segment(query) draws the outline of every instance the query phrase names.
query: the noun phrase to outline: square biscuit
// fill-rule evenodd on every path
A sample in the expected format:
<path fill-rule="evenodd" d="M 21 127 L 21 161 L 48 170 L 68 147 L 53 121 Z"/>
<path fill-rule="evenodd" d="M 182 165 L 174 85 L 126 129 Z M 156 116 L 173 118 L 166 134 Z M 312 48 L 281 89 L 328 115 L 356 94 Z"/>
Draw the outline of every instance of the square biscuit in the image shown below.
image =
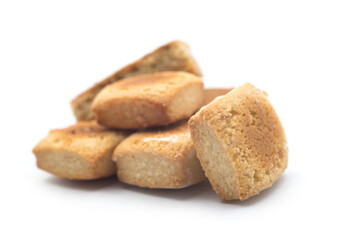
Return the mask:
<path fill-rule="evenodd" d="M 178 120 L 187 119 L 203 105 L 204 95 L 203 83 L 201 78 L 189 73 L 183 72 L 158 72 L 160 73 L 147 74 L 125 79 L 107 86 L 97 95 L 92 105 L 92 109 L 95 114 L 97 122 L 102 125 L 107 127 L 123 129 L 138 129 L 164 125 L 178 121 Z"/>
<path fill-rule="evenodd" d="M 141 187 L 152 188 L 166 188 L 174 189 L 183 188 L 197 183 L 206 179 L 196 155 L 195 149 L 191 139 L 189 129 L 186 121 L 182 121 L 168 126 L 145 131 L 132 134 L 117 147 L 114 152 L 112 158 L 117 164 L 117 174 L 120 181 Z"/>
<path fill-rule="evenodd" d="M 128 133 L 121 131 L 110 130 L 98 125 L 94 122 L 77 122 L 79 123 L 63 129 L 57 129 L 50 131 L 49 135 L 40 141 L 33 150 L 37 160 L 37 166 L 41 169 L 53 174 L 61 178 L 84 180 L 97 179 L 111 176 L 116 173 L 116 166 L 111 160 L 111 156 L 115 148 L 121 141 L 125 139 Z"/>
<path fill-rule="evenodd" d="M 280 176 L 287 166 L 288 156 L 287 144 L 283 127 L 274 109 L 270 103 L 266 94 L 248 83 L 240 87 L 234 89 L 225 95 L 216 99 L 209 104 L 200 109 L 189 121 L 190 132 L 201 164 L 213 188 L 221 199 L 226 200 L 232 200 L 237 199 L 244 200 L 259 193 L 263 190 L 270 187 Z"/>

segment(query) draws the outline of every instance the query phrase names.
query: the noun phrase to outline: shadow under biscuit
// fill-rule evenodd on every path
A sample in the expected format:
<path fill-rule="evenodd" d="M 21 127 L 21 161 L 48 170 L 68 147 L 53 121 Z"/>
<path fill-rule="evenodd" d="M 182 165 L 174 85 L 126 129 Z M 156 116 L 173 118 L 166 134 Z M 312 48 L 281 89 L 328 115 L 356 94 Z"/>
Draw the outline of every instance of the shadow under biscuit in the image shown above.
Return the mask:
<path fill-rule="evenodd" d="M 84 191 L 97 191 L 106 188 L 114 186 L 119 184 L 119 183 L 116 177 L 114 176 L 107 178 L 100 179 L 94 180 L 71 180 L 59 178 L 52 176 L 47 178 L 46 182 L 56 186 L 77 190 Z"/>
<path fill-rule="evenodd" d="M 121 184 L 122 188 L 136 193 L 148 195 L 159 198 L 167 198 L 173 200 L 179 201 L 183 201 L 191 199 L 215 199 L 217 198 L 215 193 L 212 189 L 208 181 L 204 181 L 199 183 L 192 186 L 181 189 L 154 189 L 142 188 L 135 186 L 130 185 L 123 183 Z"/>
<path fill-rule="evenodd" d="M 283 186 L 286 181 L 289 181 L 285 179 L 288 178 L 287 175 L 288 174 L 283 174 L 271 187 L 267 189 L 262 191 L 257 195 L 250 198 L 244 201 L 235 200 L 233 201 L 225 202 L 227 201 L 222 201 L 223 203 L 231 205 L 238 205 L 242 206 L 247 207 L 251 206 L 266 200 L 266 198 L 270 198 L 275 195 L 275 192 L 282 188 L 282 184 Z"/>
<path fill-rule="evenodd" d="M 119 182 L 116 176 L 102 179 L 85 181 L 81 180 L 73 180 L 63 179 L 51 176 L 46 179 L 46 182 L 52 185 L 65 188 L 82 191 L 99 191 L 110 188 L 112 193 L 116 191 L 126 190 L 137 193 L 158 198 L 166 198 L 170 200 L 181 201 L 193 200 L 210 203 L 230 205 L 235 205 L 247 207 L 260 203 L 273 195 L 289 180 L 287 174 L 283 174 L 273 185 L 272 187 L 263 191 L 259 194 L 244 201 L 235 200 L 233 201 L 223 201 L 217 197 L 208 180 L 203 181 L 199 183 L 189 187 L 181 189 L 154 189 L 142 188 Z"/>

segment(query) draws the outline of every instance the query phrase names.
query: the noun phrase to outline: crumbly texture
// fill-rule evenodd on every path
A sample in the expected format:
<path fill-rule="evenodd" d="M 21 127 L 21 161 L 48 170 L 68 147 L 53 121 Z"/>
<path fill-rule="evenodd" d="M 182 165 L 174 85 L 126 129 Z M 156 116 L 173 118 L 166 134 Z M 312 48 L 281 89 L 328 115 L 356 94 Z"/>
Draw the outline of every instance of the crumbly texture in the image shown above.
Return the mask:
<path fill-rule="evenodd" d="M 53 174 L 61 178 L 84 180 L 89 180 L 112 176 L 116 173 L 116 165 L 111 160 L 111 156 L 115 148 L 128 134 L 127 132 L 110 130 L 98 125 L 94 122 L 81 122 L 64 129 L 58 129 L 50 131 L 49 135 L 39 142 L 33 151 L 37 159 L 37 166 L 41 169 Z"/>
<path fill-rule="evenodd" d="M 280 176 L 287 166 L 288 158 L 288 150 L 284 130 L 276 113 L 269 101 L 266 93 L 247 83 L 240 87 L 236 88 L 224 96 L 216 99 L 200 110 L 190 119 L 189 124 L 192 138 L 201 164 L 212 186 L 220 198 L 224 200 L 232 200 L 237 199 L 244 200 L 271 186 Z"/>
<path fill-rule="evenodd" d="M 202 170 L 198 158 L 197 160 L 195 149 L 191 139 L 189 129 L 186 121 L 182 121 L 168 126 L 136 133 L 130 136 L 120 144 L 115 150 L 113 155 L 113 159 L 117 164 L 118 172 L 117 174 L 120 181 L 137 186 L 151 188 L 183 188 L 198 183 L 206 178 Z"/>
<path fill-rule="evenodd" d="M 202 80 L 198 77 L 192 74 L 184 72 L 158 72 L 160 73 L 147 74 L 125 79 L 107 86 L 98 94 L 93 103 L 92 109 L 96 116 L 97 122 L 102 125 L 113 128 L 128 129 L 137 129 L 168 124 L 179 120 L 188 118 L 203 105 L 204 97 L 204 93 Z"/>
<path fill-rule="evenodd" d="M 198 65 L 192 55 L 189 47 L 186 43 L 179 41 L 173 41 L 159 48 L 135 62 L 121 69 L 84 92 L 74 99 L 71 104 L 75 116 L 78 121 L 87 121 L 95 119 L 95 117 L 91 110 L 91 105 L 96 95 L 106 86 L 125 78 L 139 75 L 165 71 L 184 71 L 200 76 L 202 75 Z"/>
<path fill-rule="evenodd" d="M 217 97 L 227 94 L 232 89 L 218 88 L 212 88 L 214 89 L 209 88 L 207 89 L 205 89 L 204 100 L 204 105 L 206 105 L 210 103 L 212 101 Z"/>

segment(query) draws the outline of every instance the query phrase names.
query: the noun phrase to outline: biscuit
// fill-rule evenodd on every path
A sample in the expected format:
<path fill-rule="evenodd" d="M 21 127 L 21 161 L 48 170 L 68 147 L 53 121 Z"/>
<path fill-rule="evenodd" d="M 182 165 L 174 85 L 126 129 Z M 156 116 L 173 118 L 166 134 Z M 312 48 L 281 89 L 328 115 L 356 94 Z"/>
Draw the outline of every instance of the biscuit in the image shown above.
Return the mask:
<path fill-rule="evenodd" d="M 203 105 L 204 93 L 202 80 L 198 77 L 192 74 L 184 72 L 158 72 L 160 73 L 147 74 L 125 79 L 107 86 L 97 95 L 92 105 L 92 109 L 96 116 L 97 123 L 107 127 L 125 129 L 137 129 L 168 124 L 179 120 L 188 118 Z"/>
<path fill-rule="evenodd" d="M 163 127 L 132 134 L 120 144 L 115 150 L 112 159 L 116 161 L 118 170 L 117 174 L 120 181 L 133 185 L 149 188 L 169 188 L 173 189 L 183 188 L 198 183 L 206 178 L 202 170 L 198 158 L 197 160 L 195 149 L 191 139 L 189 129 L 186 121 L 182 121 L 166 127 Z"/>
<path fill-rule="evenodd" d="M 265 92 L 259 90 L 248 83 L 240 87 L 236 88 L 227 94 L 214 100 L 208 105 L 200 109 L 189 121 L 190 132 L 202 167 L 212 186 L 220 198 L 224 200 L 232 200 L 237 199 L 244 200 L 271 186 L 280 176 L 287 166 L 288 156 L 287 144 L 283 127 Z"/>
<path fill-rule="evenodd" d="M 94 115 L 91 111 L 91 105 L 96 95 L 107 85 L 118 81 L 125 78 L 145 74 L 164 71 L 183 71 L 195 74 L 196 75 L 201 76 L 201 72 L 195 60 L 192 56 L 189 47 L 186 43 L 178 41 L 173 41 L 159 48 L 135 62 L 121 69 L 84 92 L 74 99 L 71 104 L 75 116 L 78 121 L 87 121 L 95 119 Z"/>
<path fill-rule="evenodd" d="M 33 153 L 36 155 L 38 167 L 61 178 L 84 180 L 96 179 L 111 176 L 116 174 L 116 166 L 110 158 L 115 147 L 129 134 L 121 131 L 110 130 L 98 125 L 94 122 L 80 122 L 64 129 L 58 129 L 50 131 L 49 135 L 39 142 L 37 146 L 33 149 Z"/>

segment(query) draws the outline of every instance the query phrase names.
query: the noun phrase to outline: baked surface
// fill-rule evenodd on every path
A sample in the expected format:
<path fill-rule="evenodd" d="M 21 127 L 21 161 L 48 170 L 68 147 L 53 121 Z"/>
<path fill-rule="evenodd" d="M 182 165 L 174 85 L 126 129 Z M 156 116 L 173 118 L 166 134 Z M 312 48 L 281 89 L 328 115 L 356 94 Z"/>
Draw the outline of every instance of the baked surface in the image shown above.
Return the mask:
<path fill-rule="evenodd" d="M 194 146 L 190 137 L 190 133 L 186 121 L 181 122 L 165 127 L 160 127 L 142 132 L 135 133 L 131 135 L 118 146 L 115 150 L 112 159 L 117 162 L 118 174 L 119 180 L 126 183 L 142 187 L 153 188 L 183 188 L 199 182 L 206 178 L 197 159 Z"/>
<path fill-rule="evenodd" d="M 94 115 L 91 111 L 91 105 L 96 95 L 106 86 L 125 78 L 139 75 L 164 71 L 183 71 L 195 74 L 196 75 L 201 76 L 201 72 L 194 58 L 192 57 L 189 46 L 185 43 L 180 41 L 173 41 L 159 48 L 133 63 L 121 69 L 84 92 L 74 99 L 71 104 L 75 116 L 78 121 L 87 121 L 95 119 Z"/>
<path fill-rule="evenodd" d="M 220 198 L 224 200 L 232 200 L 237 199 L 244 200 L 271 186 L 280 176 L 287 166 L 288 156 L 287 145 L 284 130 L 278 117 L 275 111 L 271 105 L 265 92 L 259 90 L 250 84 L 247 83 L 240 87 L 236 88 L 227 94 L 214 100 L 208 105 L 202 108 L 190 119 L 189 124 L 192 138 L 201 164 L 212 186 Z"/>
<path fill-rule="evenodd" d="M 102 125 L 113 128 L 128 129 L 137 129 L 168 124 L 179 120 L 188 118 L 203 105 L 204 97 L 204 93 L 202 80 L 198 77 L 192 74 L 184 72 L 158 72 L 160 73 L 147 74 L 125 79 L 107 86 L 97 95 L 93 103 L 92 109 L 96 116 L 97 122 Z"/>
<path fill-rule="evenodd" d="M 85 180 L 96 179 L 110 176 L 116 174 L 116 166 L 111 160 L 112 153 L 115 147 L 129 134 L 121 131 L 110 130 L 98 125 L 94 122 L 77 122 L 79 123 L 63 129 L 58 129 L 50 131 L 49 135 L 39 142 L 33 151 L 37 159 L 37 166 L 41 169 L 56 175 L 61 178 Z"/>

